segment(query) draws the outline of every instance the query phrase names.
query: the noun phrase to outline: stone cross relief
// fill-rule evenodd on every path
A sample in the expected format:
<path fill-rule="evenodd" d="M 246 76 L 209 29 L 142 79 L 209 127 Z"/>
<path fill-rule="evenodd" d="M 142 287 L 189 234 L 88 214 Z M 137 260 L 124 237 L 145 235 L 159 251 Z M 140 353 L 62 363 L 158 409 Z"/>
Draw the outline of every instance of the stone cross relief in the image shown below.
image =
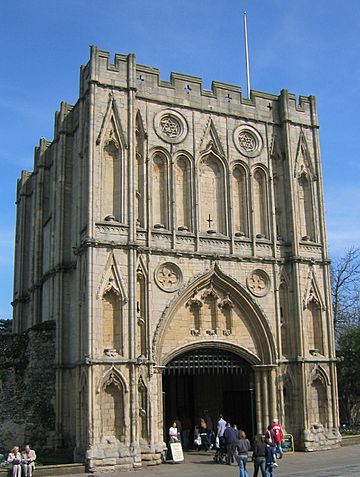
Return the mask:
<path fill-rule="evenodd" d="M 162 268 L 158 273 L 158 280 L 161 285 L 165 288 L 173 288 L 176 284 L 178 282 L 178 278 L 176 273 L 172 270 L 171 269 L 166 267 L 162 267 Z"/>
<path fill-rule="evenodd" d="M 251 277 L 250 277 L 248 281 L 250 290 L 257 294 L 262 294 L 266 287 L 266 284 L 263 278 L 259 275 L 255 273 L 253 273 Z"/>

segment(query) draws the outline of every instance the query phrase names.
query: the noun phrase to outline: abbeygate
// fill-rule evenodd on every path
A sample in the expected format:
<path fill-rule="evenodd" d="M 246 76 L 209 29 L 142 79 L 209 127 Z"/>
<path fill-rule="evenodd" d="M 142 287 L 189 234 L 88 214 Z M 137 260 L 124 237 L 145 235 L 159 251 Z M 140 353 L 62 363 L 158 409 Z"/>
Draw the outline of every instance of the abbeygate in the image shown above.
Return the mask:
<path fill-rule="evenodd" d="M 14 332 L 21 333 L 49 320 L 56 324 L 54 347 L 54 428 L 50 434 L 53 446 L 64 444 L 73 449 L 76 461 L 85 461 L 89 469 L 129 469 L 145 463 L 160 464 L 168 425 L 175 416 L 188 415 L 194 424 L 205 408 L 214 418 L 222 411 L 226 420 L 237 423 L 251 439 L 256 432 L 263 432 L 275 416 L 294 438 L 296 449 L 315 450 L 339 446 L 336 368 L 317 113 L 314 96 L 297 98 L 284 89 L 279 96 L 255 91 L 245 100 L 239 87 L 213 81 L 211 90 L 204 90 L 200 78 L 173 73 L 169 82 L 160 79 L 158 69 L 136 64 L 134 55 L 116 55 L 113 64 L 107 53 L 92 46 L 90 61 L 81 68 L 79 98 L 74 107 L 63 102 L 55 117 L 54 141 L 41 140 L 35 151 L 34 171 L 24 172 L 18 182 L 14 301 Z"/>

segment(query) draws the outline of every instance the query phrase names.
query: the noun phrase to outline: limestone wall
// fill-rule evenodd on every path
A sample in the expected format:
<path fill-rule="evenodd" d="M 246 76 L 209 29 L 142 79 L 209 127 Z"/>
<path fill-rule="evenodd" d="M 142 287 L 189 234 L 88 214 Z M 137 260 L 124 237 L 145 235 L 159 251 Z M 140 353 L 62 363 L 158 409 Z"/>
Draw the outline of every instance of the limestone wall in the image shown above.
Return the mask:
<path fill-rule="evenodd" d="M 26 333 L 0 336 L 0 452 L 6 453 L 15 445 L 22 446 L 28 442 L 37 450 L 50 447 L 54 444 L 54 438 L 55 412 L 54 408 L 55 388 L 55 370 L 54 365 L 55 349 L 54 345 L 55 339 L 55 322 L 47 322 L 29 329 Z"/>

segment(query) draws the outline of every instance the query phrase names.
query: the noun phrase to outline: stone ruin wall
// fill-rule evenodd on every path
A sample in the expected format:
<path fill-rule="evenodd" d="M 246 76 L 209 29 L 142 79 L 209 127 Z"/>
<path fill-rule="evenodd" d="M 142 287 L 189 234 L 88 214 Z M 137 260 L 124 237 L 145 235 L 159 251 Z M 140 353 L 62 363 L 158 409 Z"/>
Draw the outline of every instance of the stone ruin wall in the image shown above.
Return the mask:
<path fill-rule="evenodd" d="M 55 447 L 55 385 L 56 377 L 54 364 L 55 356 L 55 322 L 45 322 L 31 328 L 22 334 L 0 335 L 0 453 L 7 454 L 15 444 L 22 447 L 28 442 L 37 452 Z"/>

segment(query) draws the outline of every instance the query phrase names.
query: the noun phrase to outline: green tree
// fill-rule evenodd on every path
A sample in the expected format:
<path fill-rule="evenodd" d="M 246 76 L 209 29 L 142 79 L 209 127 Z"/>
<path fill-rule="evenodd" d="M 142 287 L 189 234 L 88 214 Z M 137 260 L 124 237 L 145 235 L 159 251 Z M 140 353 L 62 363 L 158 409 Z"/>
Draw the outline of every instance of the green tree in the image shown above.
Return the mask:
<path fill-rule="evenodd" d="M 360 424 L 360 326 L 356 326 L 348 329 L 341 334 L 338 343 L 338 351 L 337 353 L 339 360 L 337 368 L 338 374 L 339 396 L 340 417 L 342 421 L 347 423 L 352 426 Z"/>
<path fill-rule="evenodd" d="M 0 319 L 0 335 L 7 335 L 12 333 L 12 320 L 4 319 Z"/>

